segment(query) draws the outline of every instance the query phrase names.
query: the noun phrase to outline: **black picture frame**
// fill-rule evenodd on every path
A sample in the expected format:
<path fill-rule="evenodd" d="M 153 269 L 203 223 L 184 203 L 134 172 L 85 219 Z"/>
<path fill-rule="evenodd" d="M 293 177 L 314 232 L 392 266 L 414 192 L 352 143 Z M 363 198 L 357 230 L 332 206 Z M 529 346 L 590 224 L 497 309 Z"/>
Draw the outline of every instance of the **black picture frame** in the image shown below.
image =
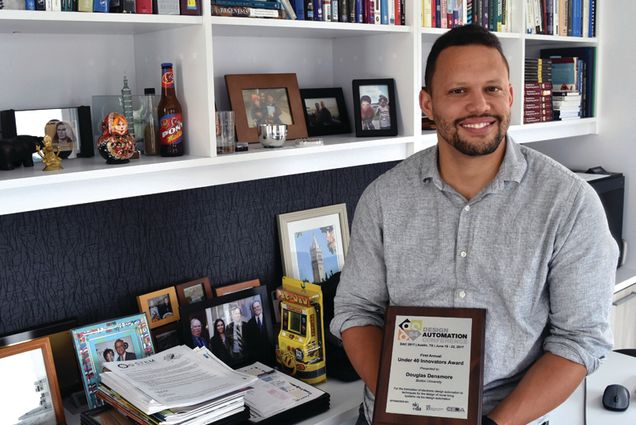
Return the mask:
<path fill-rule="evenodd" d="M 12 139 L 16 137 L 19 132 L 24 135 L 16 126 L 16 113 L 28 112 L 67 111 L 71 112 L 76 115 L 77 119 L 72 128 L 78 149 L 76 153 L 78 158 L 86 158 L 94 156 L 94 145 L 93 132 L 91 118 L 91 111 L 90 106 L 79 106 L 75 107 L 46 108 L 29 110 L 16 110 L 12 109 L 0 111 L 0 134 L 3 139 Z M 39 134 L 29 134 L 32 136 L 44 136 Z M 42 126 L 42 133 L 44 133 L 44 126 Z"/>
<path fill-rule="evenodd" d="M 394 136 L 398 135 L 396 108 L 395 83 L 393 79 L 389 78 L 383 79 L 357 79 L 352 82 L 353 89 L 354 121 L 357 137 L 371 137 Z M 378 113 L 380 108 L 384 108 L 380 103 L 380 98 L 383 96 L 387 98 L 387 105 L 389 117 L 382 116 Z M 370 100 L 369 104 L 373 111 L 373 118 L 369 115 L 365 113 L 366 118 L 364 120 L 362 116 L 364 111 L 369 111 L 368 107 L 363 110 L 361 105 L 363 101 L 367 101 L 366 97 Z M 390 126 L 386 128 L 386 122 L 387 118 Z"/>
<path fill-rule="evenodd" d="M 337 87 L 335 88 L 314 88 L 300 89 L 300 94 L 303 106 L 303 110 L 308 133 L 310 137 L 339 134 L 346 134 L 351 132 L 350 122 L 342 88 Z M 321 111 L 327 111 L 322 114 Z"/>
<path fill-rule="evenodd" d="M 259 361 L 270 366 L 274 366 L 274 329 L 269 298 L 266 286 L 257 286 L 226 295 L 187 305 L 181 306 L 180 312 L 183 342 L 190 347 L 205 346 L 230 367 L 237 368 Z M 241 343 L 236 348 L 234 344 L 235 334 L 232 313 L 237 307 L 241 313 Z M 255 301 L 259 301 L 262 309 L 262 332 L 257 332 L 252 306 Z M 223 321 L 225 337 L 225 343 L 214 331 L 215 325 L 219 319 Z M 193 330 L 198 325 L 193 322 L 194 318 L 200 322 L 200 335 L 193 335 Z M 235 349 L 239 352 L 234 353 Z"/>

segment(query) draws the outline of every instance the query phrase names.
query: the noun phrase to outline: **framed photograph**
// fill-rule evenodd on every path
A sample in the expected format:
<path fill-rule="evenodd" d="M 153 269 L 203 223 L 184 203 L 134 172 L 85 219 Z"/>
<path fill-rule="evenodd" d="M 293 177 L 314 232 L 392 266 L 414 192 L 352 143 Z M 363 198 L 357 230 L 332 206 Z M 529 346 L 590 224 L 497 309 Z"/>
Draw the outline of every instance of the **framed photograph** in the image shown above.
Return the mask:
<path fill-rule="evenodd" d="M 151 333 L 154 344 L 154 348 L 157 353 L 176 346 L 182 344 L 181 339 L 180 330 L 178 322 L 173 322 L 173 323 L 151 330 Z"/>
<path fill-rule="evenodd" d="M 103 363 L 111 361 L 130 360 L 140 359 L 155 354 L 147 319 L 145 314 L 134 315 L 94 324 L 78 328 L 72 330 L 73 340 L 89 408 L 93 408 L 103 404 L 96 395 L 98 385 L 100 381 L 100 374 L 103 369 Z"/>
<path fill-rule="evenodd" d="M 364 79 L 362 80 L 353 80 L 354 112 L 354 120 L 356 132 L 356 136 L 360 137 L 371 136 L 396 136 L 398 132 L 397 125 L 395 90 L 394 79 Z"/>
<path fill-rule="evenodd" d="M 236 74 L 224 75 L 231 107 L 235 114 L 236 137 L 239 142 L 258 142 L 257 126 L 261 124 L 286 124 L 288 132 L 287 136 L 288 140 L 307 137 L 307 130 L 296 75 L 291 73 L 287 74 Z"/>
<path fill-rule="evenodd" d="M 22 423 L 28 423 L 50 425 L 59 425 L 65 423 L 64 412 L 56 374 L 51 346 L 48 337 L 43 337 L 0 349 L 0 399 L 10 403 L 2 403 L 2 417 L 3 423 L 15 424 Z"/>
<path fill-rule="evenodd" d="M 202 301 L 210 298 L 213 296 L 210 282 L 208 277 L 203 277 L 198 279 L 192 280 L 175 286 L 178 301 L 180 305 L 184 305 Z"/>
<path fill-rule="evenodd" d="M 206 346 L 220 359 L 228 365 L 235 368 L 259 361 L 269 365 L 273 365 L 274 359 L 274 332 L 268 295 L 266 286 L 257 286 L 224 296 L 211 299 L 200 303 L 187 305 L 181 308 L 182 318 L 182 332 L 184 342 L 191 347 Z"/>
<path fill-rule="evenodd" d="M 177 298 L 175 287 L 169 287 L 156 291 L 138 296 L 137 300 L 140 311 L 146 314 L 151 329 L 153 329 L 179 320 L 179 305 Z"/>
<path fill-rule="evenodd" d="M 349 239 L 349 230 L 345 203 L 335 205 L 278 215 L 278 225 L 283 269 L 286 276 L 305 281 L 319 284 L 341 270 L 348 247 Z"/>
<path fill-rule="evenodd" d="M 309 136 L 319 136 L 326 135 L 350 133 L 350 125 L 343 94 L 342 88 L 317 88 L 313 89 L 301 89 L 300 92 L 303 104 L 306 124 Z"/>
<path fill-rule="evenodd" d="M 252 279 L 254 280 L 245 281 L 220 287 L 215 288 L 215 292 L 216 296 L 222 296 L 249 288 L 260 286 L 260 279 Z"/>

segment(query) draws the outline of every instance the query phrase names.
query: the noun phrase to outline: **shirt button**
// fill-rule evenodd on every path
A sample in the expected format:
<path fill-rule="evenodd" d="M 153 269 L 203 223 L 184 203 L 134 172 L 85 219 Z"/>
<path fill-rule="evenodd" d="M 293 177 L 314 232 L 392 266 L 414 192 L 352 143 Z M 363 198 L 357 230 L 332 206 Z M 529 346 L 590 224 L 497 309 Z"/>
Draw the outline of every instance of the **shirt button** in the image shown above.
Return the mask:
<path fill-rule="evenodd" d="M 467 252 L 465 251 L 461 251 L 460 254 L 461 257 L 463 258 L 467 256 Z"/>
<path fill-rule="evenodd" d="M 459 298 L 464 299 L 466 296 L 466 291 L 464 290 L 459 290 L 458 293 Z"/>
<path fill-rule="evenodd" d="M 466 212 L 470 211 L 470 205 L 466 205 L 464 208 L 464 209 Z"/>

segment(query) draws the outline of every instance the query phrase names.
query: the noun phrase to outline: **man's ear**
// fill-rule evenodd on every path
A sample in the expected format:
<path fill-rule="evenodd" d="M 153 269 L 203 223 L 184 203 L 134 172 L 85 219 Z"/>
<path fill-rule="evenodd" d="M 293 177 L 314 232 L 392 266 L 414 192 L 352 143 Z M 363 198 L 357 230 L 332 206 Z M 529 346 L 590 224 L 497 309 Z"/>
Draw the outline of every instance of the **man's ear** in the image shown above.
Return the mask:
<path fill-rule="evenodd" d="M 512 84 L 509 84 L 509 89 L 510 105 L 509 105 L 511 108 L 514 101 L 514 96 Z"/>
<path fill-rule="evenodd" d="M 420 106 L 425 115 L 431 119 L 432 119 L 433 115 L 432 104 L 432 99 L 428 89 L 422 88 L 419 95 Z"/>

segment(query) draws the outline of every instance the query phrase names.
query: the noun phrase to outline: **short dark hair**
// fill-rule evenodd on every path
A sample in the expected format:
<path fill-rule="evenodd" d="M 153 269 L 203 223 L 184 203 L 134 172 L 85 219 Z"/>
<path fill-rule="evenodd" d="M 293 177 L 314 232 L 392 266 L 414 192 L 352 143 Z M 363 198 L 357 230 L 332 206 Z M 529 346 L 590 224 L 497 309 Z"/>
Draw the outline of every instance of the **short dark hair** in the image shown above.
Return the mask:
<path fill-rule="evenodd" d="M 479 45 L 495 49 L 500 53 L 509 74 L 509 65 L 504 53 L 499 39 L 493 34 L 486 29 L 478 25 L 472 24 L 462 26 L 453 28 L 438 38 L 433 45 L 427 59 L 425 74 L 425 84 L 426 88 L 430 93 L 433 76 L 435 69 L 437 60 L 442 51 L 450 47 L 458 46 Z"/>

